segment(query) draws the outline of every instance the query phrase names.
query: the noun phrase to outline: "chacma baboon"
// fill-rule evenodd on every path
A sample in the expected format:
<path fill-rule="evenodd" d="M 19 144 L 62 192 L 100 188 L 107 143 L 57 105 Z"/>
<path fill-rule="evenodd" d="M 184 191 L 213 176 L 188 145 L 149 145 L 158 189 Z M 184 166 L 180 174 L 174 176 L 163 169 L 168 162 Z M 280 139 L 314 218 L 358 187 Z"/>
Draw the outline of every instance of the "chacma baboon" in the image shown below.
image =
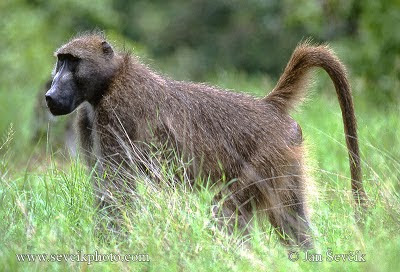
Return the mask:
<path fill-rule="evenodd" d="M 237 180 L 229 185 L 231 196 L 225 200 L 223 210 L 238 214 L 247 221 L 255 212 L 267 215 L 273 226 L 288 237 L 287 243 L 308 247 L 312 245 L 304 197 L 305 180 L 304 176 L 302 134 L 300 126 L 290 117 L 289 112 L 303 96 L 306 90 L 307 75 L 311 67 L 321 67 L 326 70 L 334 84 L 342 113 L 351 169 L 352 189 L 356 203 L 360 206 L 365 206 L 366 196 L 362 185 L 360 161 L 355 118 L 350 87 L 342 64 L 327 46 L 313 46 L 306 42 L 297 47 L 276 86 L 265 98 L 259 99 L 204 84 L 176 81 L 160 75 L 148 68 L 129 52 L 116 52 L 101 34 L 84 34 L 73 39 L 55 51 L 57 59 L 52 86 L 46 95 L 47 106 L 54 115 L 68 114 L 82 104 L 78 111 L 77 127 L 81 145 L 88 155 L 88 163 L 93 165 L 96 160 L 124 160 L 115 132 L 123 129 L 133 143 L 149 143 L 168 139 L 181 155 L 191 159 L 191 172 L 193 176 L 204 175 L 217 182 L 223 174 L 226 180 Z"/>
<path fill-rule="evenodd" d="M 50 88 L 52 83 L 52 77 L 43 86 L 37 96 L 34 107 L 34 111 L 32 123 L 33 130 L 32 137 L 33 144 L 40 142 L 45 143 L 53 150 L 64 149 L 71 155 L 75 157 L 77 144 L 75 131 L 73 127 L 73 115 L 60 121 L 60 118 L 56 119 L 52 114 L 50 114 L 45 100 L 44 95 Z"/>

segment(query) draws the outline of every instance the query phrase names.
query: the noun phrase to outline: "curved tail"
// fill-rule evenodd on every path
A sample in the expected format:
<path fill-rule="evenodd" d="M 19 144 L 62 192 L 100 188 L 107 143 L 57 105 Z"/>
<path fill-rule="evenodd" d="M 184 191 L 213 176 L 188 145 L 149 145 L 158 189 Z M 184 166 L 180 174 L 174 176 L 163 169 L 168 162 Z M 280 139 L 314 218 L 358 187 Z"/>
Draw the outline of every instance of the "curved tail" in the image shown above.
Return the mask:
<path fill-rule="evenodd" d="M 307 88 L 308 74 L 312 67 L 322 67 L 329 75 L 334 84 L 341 109 L 350 164 L 352 190 L 355 201 L 358 206 L 364 209 L 366 208 L 367 197 L 364 190 L 362 182 L 360 155 L 358 143 L 356 120 L 350 87 L 346 74 L 345 68 L 329 47 L 325 45 L 313 46 L 307 41 L 298 45 L 277 84 L 270 94 L 267 95 L 264 99 L 282 110 L 286 112 L 295 106 L 305 96 L 305 92 Z M 356 217 L 360 214 L 357 210 Z"/>

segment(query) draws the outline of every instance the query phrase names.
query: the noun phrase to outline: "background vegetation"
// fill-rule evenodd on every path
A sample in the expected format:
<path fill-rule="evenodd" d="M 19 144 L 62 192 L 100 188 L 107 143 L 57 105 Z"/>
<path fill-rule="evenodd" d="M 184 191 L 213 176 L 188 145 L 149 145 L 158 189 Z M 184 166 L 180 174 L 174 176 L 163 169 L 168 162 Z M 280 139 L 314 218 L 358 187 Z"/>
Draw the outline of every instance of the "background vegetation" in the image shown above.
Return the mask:
<path fill-rule="evenodd" d="M 395 271 L 400 265 L 400 220 L 400 108 L 400 33 L 397 28 L 400 21 L 400 5 L 398 1 L 290 0 L 278 1 L 240 0 L 188 1 L 134 1 L 118 0 L 80 1 L 0 0 L 0 132 L 2 136 L 0 145 L 0 270 L 37 270 L 43 268 L 54 270 L 93 270 L 134 269 L 147 271 L 188 270 L 278 271 L 297 270 Z M 328 263 L 289 262 L 286 250 L 278 243 L 276 235 L 268 227 L 255 231 L 249 238 L 250 244 L 240 244 L 240 234 L 231 236 L 212 228 L 210 208 L 211 191 L 206 188 L 188 195 L 186 186 L 169 187 L 153 192 L 139 191 L 140 200 L 126 206 L 127 215 L 125 225 L 128 234 L 121 238 L 117 233 L 104 237 L 98 234 L 98 224 L 93 207 L 93 195 L 88 174 L 77 159 L 70 159 L 60 151 L 50 149 L 45 138 L 42 145 L 32 139 L 34 127 L 37 123 L 34 107 L 54 64 L 53 50 L 79 32 L 97 28 L 104 30 L 117 47 L 130 49 L 154 68 L 177 79 L 203 81 L 261 96 L 273 87 L 295 46 L 301 40 L 311 36 L 317 42 L 329 42 L 347 66 L 353 89 L 359 126 L 365 184 L 373 203 L 364 229 L 355 229 L 352 213 L 348 166 L 341 119 L 332 84 L 323 72 L 316 73 L 317 82 L 313 87 L 310 101 L 294 114 L 301 125 L 310 151 L 310 165 L 315 187 L 311 194 L 316 242 L 316 252 L 325 253 L 328 248 L 338 253 L 359 250 L 367 254 L 367 263 Z M 104 263 L 88 266 L 82 263 L 18 263 L 14 253 L 73 253 L 80 250 L 90 253 L 97 249 L 102 252 L 149 253 L 151 263 Z"/>

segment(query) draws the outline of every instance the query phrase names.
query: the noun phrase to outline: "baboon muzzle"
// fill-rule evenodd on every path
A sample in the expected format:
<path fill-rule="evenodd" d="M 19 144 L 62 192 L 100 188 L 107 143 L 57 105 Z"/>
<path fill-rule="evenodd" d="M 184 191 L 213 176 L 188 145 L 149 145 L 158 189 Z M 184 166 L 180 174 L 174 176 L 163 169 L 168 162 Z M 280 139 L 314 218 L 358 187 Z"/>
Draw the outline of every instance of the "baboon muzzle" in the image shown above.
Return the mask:
<path fill-rule="evenodd" d="M 71 73 L 65 69 L 65 65 L 63 65 L 58 72 L 54 77 L 51 87 L 45 95 L 46 102 L 48 107 L 50 111 L 53 115 L 63 115 L 71 113 L 76 107 L 75 105 L 76 97 L 76 85 L 73 80 Z"/>

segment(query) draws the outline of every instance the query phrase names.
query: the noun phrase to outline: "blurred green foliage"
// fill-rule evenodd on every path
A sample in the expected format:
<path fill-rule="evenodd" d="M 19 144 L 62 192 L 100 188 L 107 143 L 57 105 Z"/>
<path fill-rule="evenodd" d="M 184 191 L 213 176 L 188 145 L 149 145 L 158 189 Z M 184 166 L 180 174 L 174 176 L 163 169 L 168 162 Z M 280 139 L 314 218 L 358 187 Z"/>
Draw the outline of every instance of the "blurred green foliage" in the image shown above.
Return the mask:
<path fill-rule="evenodd" d="M 115 7 L 120 16 L 122 34 L 144 43 L 156 58 L 162 58 L 174 67 L 183 62 L 181 78 L 204 80 L 220 68 L 233 67 L 238 70 L 243 70 L 249 73 L 267 73 L 275 77 L 279 76 L 293 49 L 300 40 L 311 36 L 316 42 L 329 42 L 342 48 L 341 56 L 350 67 L 352 73 L 365 79 L 371 93 L 366 94 L 373 99 L 378 98 L 379 102 L 386 103 L 385 99 L 398 99 L 398 92 L 400 73 L 400 34 L 396 27 L 400 21 L 400 1 L 387 1 L 306 0 L 262 1 L 258 0 L 242 1 L 238 0 L 228 1 L 224 0 L 204 1 L 117 1 Z"/>
<path fill-rule="evenodd" d="M 296 0 L 272 1 L 252 0 L 246 1 L 232 0 L 184 1 L 180 0 L 164 1 L 157 0 L 149 1 L 108 0 L 88 1 L 69 0 L 46 1 L 2 0 L 0 4 L 0 34 L 2 38 L 0 45 L 1 54 L 0 63 L 0 132 L 6 130 L 10 123 L 15 123 L 17 142 L 27 142 L 31 134 L 31 125 L 34 120 L 33 109 L 37 94 L 50 76 L 54 60 L 51 52 L 78 32 L 96 29 L 105 30 L 110 39 L 120 47 L 129 49 L 140 55 L 154 67 L 178 79 L 209 81 L 228 73 L 268 79 L 276 80 L 297 43 L 310 36 L 317 42 L 330 42 L 348 66 L 355 92 L 378 107 L 400 102 L 399 88 L 400 68 L 400 33 L 396 27 L 400 21 L 400 2 L 396 0 L 377 1 L 313 0 Z"/>

